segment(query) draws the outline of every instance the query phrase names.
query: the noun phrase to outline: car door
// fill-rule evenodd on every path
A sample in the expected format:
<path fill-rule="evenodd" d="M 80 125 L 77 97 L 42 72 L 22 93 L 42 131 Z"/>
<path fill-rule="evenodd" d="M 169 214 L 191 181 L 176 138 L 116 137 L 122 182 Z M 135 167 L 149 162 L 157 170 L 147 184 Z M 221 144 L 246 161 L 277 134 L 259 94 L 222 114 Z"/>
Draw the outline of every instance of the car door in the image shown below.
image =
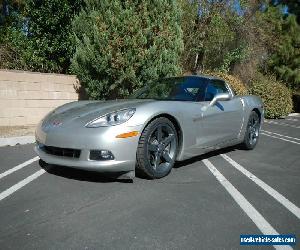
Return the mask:
<path fill-rule="evenodd" d="M 231 100 L 223 101 L 218 101 L 215 105 L 211 106 L 207 106 L 207 108 L 203 110 L 203 114 L 201 127 L 200 132 L 201 139 L 201 143 L 203 147 L 213 147 L 219 144 L 225 143 L 232 140 L 237 139 L 243 121 L 242 110 L 243 108 L 242 103 L 239 97 L 234 96 Z M 224 81 L 216 79 L 211 79 L 207 87 L 205 97 L 205 101 L 209 103 L 217 93 L 231 93 Z"/>

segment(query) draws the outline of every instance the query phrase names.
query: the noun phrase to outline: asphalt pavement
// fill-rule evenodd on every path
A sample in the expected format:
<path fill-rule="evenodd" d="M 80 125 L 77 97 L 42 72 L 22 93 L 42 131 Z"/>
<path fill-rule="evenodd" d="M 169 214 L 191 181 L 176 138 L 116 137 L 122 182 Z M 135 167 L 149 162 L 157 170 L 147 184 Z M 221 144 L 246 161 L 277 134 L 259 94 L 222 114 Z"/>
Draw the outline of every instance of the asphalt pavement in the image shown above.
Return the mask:
<path fill-rule="evenodd" d="M 0 147 L 0 249 L 216 249 L 249 249 L 250 247 L 240 246 L 240 234 L 295 234 L 298 242 L 293 248 L 300 250 L 300 117 L 289 117 L 281 120 L 266 120 L 257 147 L 251 151 L 246 151 L 233 147 L 204 155 L 177 164 L 168 177 L 157 180 L 147 180 L 137 177 L 133 183 L 114 179 L 98 174 L 55 166 L 45 166 L 40 163 L 33 150 L 33 144 L 10 147 Z M 260 246 L 255 249 L 274 249 L 273 246 Z"/>

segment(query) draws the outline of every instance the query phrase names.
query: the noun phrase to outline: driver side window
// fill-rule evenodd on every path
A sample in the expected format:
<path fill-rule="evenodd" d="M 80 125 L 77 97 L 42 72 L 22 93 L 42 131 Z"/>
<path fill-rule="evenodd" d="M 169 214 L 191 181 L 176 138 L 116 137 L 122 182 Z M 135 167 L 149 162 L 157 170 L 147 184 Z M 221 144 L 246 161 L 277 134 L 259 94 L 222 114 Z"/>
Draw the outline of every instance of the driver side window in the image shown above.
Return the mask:
<path fill-rule="evenodd" d="M 214 79 L 210 81 L 206 89 L 205 97 L 205 101 L 211 101 L 214 97 L 216 94 L 221 93 L 229 93 L 229 92 L 226 86 L 224 81 L 215 79 Z"/>

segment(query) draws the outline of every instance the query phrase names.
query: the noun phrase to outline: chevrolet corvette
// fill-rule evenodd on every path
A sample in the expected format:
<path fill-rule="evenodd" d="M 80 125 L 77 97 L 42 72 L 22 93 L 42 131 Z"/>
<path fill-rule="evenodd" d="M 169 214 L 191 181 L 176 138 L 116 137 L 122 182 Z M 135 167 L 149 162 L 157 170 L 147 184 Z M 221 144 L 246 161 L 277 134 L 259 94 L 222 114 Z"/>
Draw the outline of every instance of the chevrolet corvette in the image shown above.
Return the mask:
<path fill-rule="evenodd" d="M 135 169 L 152 179 L 161 178 L 169 174 L 176 161 L 181 161 L 214 150 L 238 144 L 249 150 L 254 148 L 257 144 L 264 113 L 263 104 L 260 98 L 256 96 L 242 96 L 236 95 L 228 82 L 218 78 L 200 75 L 166 78 L 151 82 L 140 89 L 127 99 L 100 101 L 78 101 L 69 103 L 57 108 L 44 117 L 37 127 L 36 132 L 36 143 L 35 150 L 41 159 L 46 163 L 65 166 L 93 171 L 122 173 L 131 178 L 135 177 Z"/>

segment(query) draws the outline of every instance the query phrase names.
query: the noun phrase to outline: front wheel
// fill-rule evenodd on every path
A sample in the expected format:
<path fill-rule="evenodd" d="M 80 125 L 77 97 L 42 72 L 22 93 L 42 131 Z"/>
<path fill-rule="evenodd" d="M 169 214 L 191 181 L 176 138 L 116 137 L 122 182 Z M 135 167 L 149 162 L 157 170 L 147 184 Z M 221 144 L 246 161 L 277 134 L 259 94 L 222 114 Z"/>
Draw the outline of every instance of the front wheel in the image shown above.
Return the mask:
<path fill-rule="evenodd" d="M 167 175 L 171 170 L 174 165 L 176 159 L 178 144 L 178 138 L 177 134 L 176 129 L 173 124 L 169 119 L 162 117 L 156 119 L 149 123 L 142 133 L 139 142 L 137 152 L 137 169 L 139 170 L 149 178 L 153 179 L 157 178 L 161 178 Z"/>
<path fill-rule="evenodd" d="M 242 144 L 242 147 L 247 150 L 251 150 L 254 149 L 258 141 L 259 137 L 260 123 L 260 119 L 258 114 L 254 111 L 252 111 L 249 117 L 249 118 L 245 134 L 244 140 Z"/>

